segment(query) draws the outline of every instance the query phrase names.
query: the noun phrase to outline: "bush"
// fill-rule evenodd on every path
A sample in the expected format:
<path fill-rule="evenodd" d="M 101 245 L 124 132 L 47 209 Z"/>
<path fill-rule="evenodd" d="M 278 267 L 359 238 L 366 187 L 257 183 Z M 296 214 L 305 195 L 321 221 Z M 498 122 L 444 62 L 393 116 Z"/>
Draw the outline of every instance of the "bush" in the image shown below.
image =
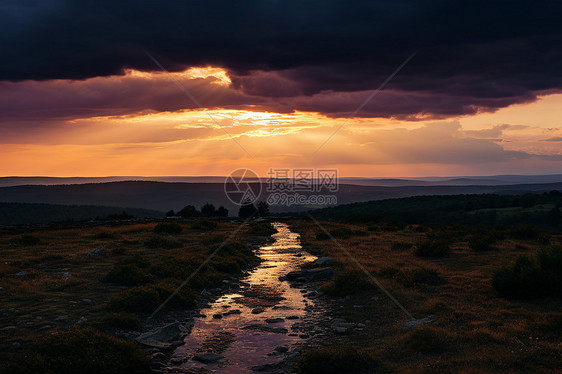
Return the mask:
<path fill-rule="evenodd" d="M 91 328 L 74 328 L 66 331 L 58 331 L 47 336 L 32 345 L 29 350 L 17 356 L 6 368 L 6 373 L 17 374 L 34 374 L 38 373 L 61 374 L 93 374 L 150 373 L 150 362 L 140 347 L 136 343 L 117 338 Z"/>
<path fill-rule="evenodd" d="M 415 251 L 415 254 L 422 257 L 439 257 L 444 255 L 450 252 L 450 249 L 448 241 L 444 239 L 429 239 L 418 244 L 418 245 Z"/>
<path fill-rule="evenodd" d="M 134 258 L 125 259 L 117 262 L 106 276 L 103 281 L 122 285 L 133 286 L 145 284 L 151 282 L 153 279 L 146 269 L 147 264 L 143 263 L 144 259 L 132 257 Z"/>
<path fill-rule="evenodd" d="M 438 285 L 444 283 L 445 281 L 437 270 L 424 268 L 418 268 L 414 269 L 407 269 L 402 271 L 399 276 L 397 280 L 404 285 L 410 287 L 416 287 L 422 285 Z"/>
<path fill-rule="evenodd" d="M 153 236 L 153 237 L 147 240 L 144 244 L 147 248 L 154 249 L 169 249 L 180 248 L 183 246 L 181 242 L 180 241 L 168 239 L 160 236 Z"/>
<path fill-rule="evenodd" d="M 496 237 L 491 234 L 477 234 L 470 237 L 468 244 L 470 248 L 474 251 L 486 251 L 492 249 L 496 241 Z"/>
<path fill-rule="evenodd" d="M 249 230 L 248 229 L 248 233 L 252 235 L 265 236 L 269 236 L 274 234 L 278 232 L 271 224 L 272 223 L 255 223 L 257 224 L 252 224 Z"/>
<path fill-rule="evenodd" d="M 538 238 L 539 234 L 539 233 L 536 228 L 530 227 L 516 227 L 518 228 L 511 229 L 509 232 L 509 236 L 514 239 L 525 240 L 534 240 Z"/>
<path fill-rule="evenodd" d="M 299 361 L 297 365 L 299 372 L 303 374 L 358 374 L 366 372 L 377 364 L 370 356 L 361 352 L 352 346 L 333 346 L 331 347 L 313 348 L 306 351 Z"/>
<path fill-rule="evenodd" d="M 217 222 L 206 219 L 199 219 L 193 223 L 191 227 L 194 229 L 204 231 L 209 231 L 214 230 L 218 228 L 218 224 Z"/>
<path fill-rule="evenodd" d="M 182 232 L 182 227 L 177 223 L 174 222 L 170 223 L 158 223 L 155 227 L 153 231 L 156 233 L 160 234 L 164 233 L 171 234 L 178 234 Z"/>
<path fill-rule="evenodd" d="M 381 269 L 377 274 L 383 278 L 391 278 L 396 280 L 403 285 L 409 287 L 417 287 L 421 285 L 438 285 L 444 283 L 445 281 L 437 270 L 424 268 L 408 269 L 400 270 L 393 267 Z"/>
<path fill-rule="evenodd" d="M 542 298 L 548 296 L 560 296 L 562 293 L 562 247 L 549 247 L 538 252 L 536 260 L 523 255 L 518 257 L 512 265 L 504 267 L 495 271 L 492 278 L 492 285 L 501 296 L 512 299 L 527 299 Z"/>
<path fill-rule="evenodd" d="M 444 351 L 450 343 L 451 337 L 445 330 L 432 326 L 421 326 L 416 328 L 407 334 L 403 341 L 405 348 L 411 351 L 417 352 L 421 352 L 425 354 L 434 353 L 438 353 Z"/>
<path fill-rule="evenodd" d="M 34 246 L 39 244 L 40 243 L 40 239 L 34 236 L 26 234 L 16 238 L 14 238 L 10 241 L 13 245 L 24 246 Z"/>
<path fill-rule="evenodd" d="M 134 314 L 128 313 L 107 313 L 97 324 L 96 322 L 96 327 L 103 329 L 120 329 L 134 331 L 140 329 L 141 323 L 139 317 Z"/>
<path fill-rule="evenodd" d="M 154 311 L 161 303 L 160 294 L 151 286 L 146 285 L 144 286 L 138 286 L 121 292 L 112 296 L 108 303 L 109 310 L 120 312 L 122 311 L 134 313 L 149 313 Z"/>
<path fill-rule="evenodd" d="M 329 295 L 334 296 L 346 296 L 361 291 L 373 289 L 374 286 L 370 279 L 361 271 L 357 270 L 348 270 L 335 276 L 334 282 L 329 282 L 322 286 L 323 291 Z"/>
<path fill-rule="evenodd" d="M 413 246 L 414 245 L 410 243 L 400 242 L 394 242 L 391 247 L 391 250 L 396 251 L 403 251 L 411 249 Z"/>

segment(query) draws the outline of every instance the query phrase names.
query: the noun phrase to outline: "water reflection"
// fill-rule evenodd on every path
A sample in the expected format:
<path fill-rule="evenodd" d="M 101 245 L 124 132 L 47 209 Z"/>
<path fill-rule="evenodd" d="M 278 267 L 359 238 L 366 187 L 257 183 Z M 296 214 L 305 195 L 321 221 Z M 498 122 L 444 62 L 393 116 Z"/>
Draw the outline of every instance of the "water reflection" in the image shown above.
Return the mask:
<path fill-rule="evenodd" d="M 303 263 L 317 259 L 302 249 L 299 234 L 291 232 L 285 223 L 272 223 L 278 232 L 271 236 L 276 240 L 271 244 L 260 247 L 258 254 L 263 261 L 260 265 L 239 283 L 231 286 L 237 290 L 223 296 L 200 312 L 206 317 L 196 319 L 191 334 L 185 338 L 185 344 L 176 349 L 173 356 L 178 359 L 209 352 L 223 356 L 219 362 L 206 364 L 191 359 L 182 364 L 182 368 L 205 368 L 214 372 L 227 373 L 251 373 L 251 367 L 280 361 L 283 356 L 276 353 L 286 351 L 283 347 L 287 347 L 301 339 L 295 333 L 291 333 L 291 325 L 303 318 L 306 313 L 305 308 L 314 302 L 306 299 L 300 289 L 290 287 L 288 282 L 278 279 L 293 270 L 298 270 Z"/>

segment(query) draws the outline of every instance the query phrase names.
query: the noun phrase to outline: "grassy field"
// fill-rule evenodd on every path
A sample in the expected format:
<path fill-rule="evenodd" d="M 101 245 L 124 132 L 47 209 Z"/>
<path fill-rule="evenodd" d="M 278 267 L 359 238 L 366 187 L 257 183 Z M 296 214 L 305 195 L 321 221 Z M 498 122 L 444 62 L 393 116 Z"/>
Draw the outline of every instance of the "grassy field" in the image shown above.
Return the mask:
<path fill-rule="evenodd" d="M 526 230 L 473 228 L 414 225 L 404 227 L 389 224 L 351 225 L 323 223 L 328 231 L 378 280 L 394 295 L 416 319 L 430 317 L 434 322 L 408 330 L 403 325 L 409 318 L 360 272 L 345 253 L 312 221 L 298 221 L 292 228 L 301 233 L 304 248 L 335 260 L 334 268 L 341 271 L 334 281 L 324 285 L 323 289 L 332 297 L 334 316 L 365 325 L 364 329 L 325 342 L 326 348 L 311 349 L 301 360 L 300 365 L 303 373 L 362 372 L 431 373 L 556 373 L 562 366 L 562 301 L 555 297 L 526 300 L 515 300 L 501 297 L 492 285 L 493 274 L 497 269 L 512 265 L 518 256 L 525 255 L 534 258 L 541 247 L 560 244 L 561 236 Z M 428 258 L 422 250 L 426 247 L 436 247 L 442 241 L 447 249 Z M 342 368 L 333 358 L 346 362 L 364 362 L 363 366 Z"/>
<path fill-rule="evenodd" d="M 239 222 L 221 222 L 201 220 L 192 222 L 166 224 L 146 223 L 106 226 L 28 230 L 24 233 L 5 230 L 0 235 L 0 368 L 17 354 L 43 341 L 57 331 L 81 326 L 112 335 L 117 330 L 137 330 L 144 318 L 153 311 L 200 263 L 238 227 Z M 187 308 L 193 307 L 196 293 L 206 287 L 212 287 L 244 269 L 256 259 L 246 243 L 260 233 L 260 228 L 249 226 L 240 231 L 230 242 L 186 288 L 169 303 L 170 307 Z"/>

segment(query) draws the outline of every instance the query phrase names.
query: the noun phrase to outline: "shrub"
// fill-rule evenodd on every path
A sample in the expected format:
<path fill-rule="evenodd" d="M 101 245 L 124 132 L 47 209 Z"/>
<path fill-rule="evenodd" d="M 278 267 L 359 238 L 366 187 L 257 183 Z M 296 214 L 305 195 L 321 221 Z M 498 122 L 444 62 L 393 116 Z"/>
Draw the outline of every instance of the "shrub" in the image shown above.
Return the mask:
<path fill-rule="evenodd" d="M 297 365 L 299 372 L 303 374 L 358 374 L 366 372 L 377 364 L 370 356 L 361 352 L 356 348 L 352 346 L 332 346 L 330 347 L 313 348 L 306 351 L 299 361 Z"/>
<path fill-rule="evenodd" d="M 108 308 L 113 311 L 122 311 L 134 313 L 148 313 L 153 311 L 160 305 L 161 301 L 160 296 L 157 290 L 150 286 L 146 285 L 142 286 L 139 286 L 126 290 L 112 296 L 108 303 Z"/>
<path fill-rule="evenodd" d="M 74 328 L 66 331 L 58 331 L 47 336 L 32 345 L 29 350 L 17 356 L 6 368 L 6 373 L 17 374 L 33 374 L 37 373 L 70 374 L 78 373 L 87 374 L 93 374 L 150 373 L 150 362 L 140 347 L 134 342 L 123 340 L 91 328 Z"/>
<path fill-rule="evenodd" d="M 13 245 L 24 246 L 34 246 L 39 244 L 40 243 L 40 239 L 34 236 L 27 234 L 26 234 L 16 238 L 14 238 L 10 241 Z"/>
<path fill-rule="evenodd" d="M 415 254 L 422 257 L 439 257 L 444 255 L 451 251 L 450 249 L 448 241 L 444 239 L 430 239 L 419 243 L 415 251 Z"/>
<path fill-rule="evenodd" d="M 94 239 L 99 239 L 103 240 L 110 239 L 116 239 L 118 236 L 114 233 L 107 231 L 102 231 L 93 236 Z"/>
<path fill-rule="evenodd" d="M 451 337 L 445 330 L 432 326 L 420 326 L 409 332 L 403 340 L 403 344 L 408 351 L 421 352 L 426 354 L 431 353 L 438 353 L 444 351 L 450 343 Z"/>
<path fill-rule="evenodd" d="M 316 241 L 317 240 L 329 240 L 330 238 L 330 236 L 326 233 L 323 231 L 317 231 L 315 234 Z"/>
<path fill-rule="evenodd" d="M 417 268 L 415 269 L 407 269 L 402 271 L 399 276 L 398 281 L 404 285 L 410 287 L 416 287 L 422 285 L 438 285 L 444 283 L 445 281 L 437 270 L 433 269 L 421 268 Z"/>
<path fill-rule="evenodd" d="M 182 232 L 182 227 L 177 223 L 174 222 L 170 223 L 158 223 L 155 227 L 153 231 L 156 233 L 160 234 L 164 233 L 171 234 L 178 234 Z"/>
<path fill-rule="evenodd" d="M 504 267 L 495 271 L 492 278 L 492 285 L 501 296 L 512 299 L 527 299 L 540 298 L 548 296 L 560 296 L 562 293 L 562 247 L 549 247 L 538 252 L 536 261 L 533 259 L 523 255 L 518 257 L 512 265 Z"/>
<path fill-rule="evenodd" d="M 169 278 L 184 279 L 195 270 L 196 266 L 192 261 L 175 259 L 176 258 L 166 258 L 161 261 L 156 263 L 150 267 L 149 272 L 153 275 L 159 278 Z"/>
<path fill-rule="evenodd" d="M 538 230 L 532 227 L 516 227 L 518 228 L 514 228 L 509 231 L 509 236 L 514 239 L 525 240 L 534 240 L 538 238 L 539 235 Z"/>
<path fill-rule="evenodd" d="M 248 233 L 252 235 L 265 236 L 269 236 L 274 234 L 278 232 L 277 231 L 270 223 L 257 223 L 252 225 L 248 231 Z"/>
<path fill-rule="evenodd" d="M 134 314 L 120 312 L 122 313 L 108 313 L 102 317 L 102 318 L 97 324 L 96 322 L 96 327 L 103 329 L 117 329 L 132 330 L 132 331 L 140 329 L 141 323 L 139 317 Z"/>
<path fill-rule="evenodd" d="M 478 234 L 471 236 L 468 243 L 470 248 L 474 251 L 484 251 L 492 249 L 496 241 L 496 237 L 491 234 Z"/>
<path fill-rule="evenodd" d="M 153 280 L 152 276 L 148 273 L 147 269 L 150 264 L 146 259 L 140 256 L 133 256 L 116 262 L 110 272 L 105 276 L 104 281 L 123 285 L 133 286 L 145 284 L 150 282 Z"/>
<path fill-rule="evenodd" d="M 333 282 L 329 282 L 322 286 L 323 291 L 329 295 L 334 296 L 346 296 L 361 291 L 373 289 L 374 285 L 366 275 L 362 271 L 356 270 L 348 270 L 336 275 Z"/>
<path fill-rule="evenodd" d="M 391 250 L 396 251 L 403 251 L 411 249 L 413 246 L 414 245 L 410 243 L 400 242 L 394 242 L 391 247 Z"/>
<path fill-rule="evenodd" d="M 210 265 L 214 270 L 220 272 L 230 274 L 240 273 L 241 269 L 240 265 L 234 260 L 230 259 L 217 259 L 213 261 L 212 261 Z"/>
<path fill-rule="evenodd" d="M 183 246 L 181 242 L 180 241 L 168 239 L 160 236 L 154 236 L 144 242 L 144 244 L 147 248 L 154 249 L 169 249 L 180 248 Z"/>
<path fill-rule="evenodd" d="M 214 230 L 218 228 L 218 224 L 217 222 L 206 219 L 199 219 L 193 223 L 191 227 L 194 229 L 204 231 L 209 231 Z"/>

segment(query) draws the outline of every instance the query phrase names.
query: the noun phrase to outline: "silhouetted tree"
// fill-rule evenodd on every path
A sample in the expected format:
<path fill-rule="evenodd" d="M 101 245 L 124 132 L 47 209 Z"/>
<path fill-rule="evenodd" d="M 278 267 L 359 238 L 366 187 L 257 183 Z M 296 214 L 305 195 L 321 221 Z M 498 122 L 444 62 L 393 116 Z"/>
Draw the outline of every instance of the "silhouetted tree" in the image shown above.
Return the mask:
<path fill-rule="evenodd" d="M 171 210 L 166 213 L 166 217 L 171 217 L 176 215 L 174 211 L 175 210 Z"/>
<path fill-rule="evenodd" d="M 211 217 L 215 216 L 216 212 L 216 209 L 214 205 L 212 204 L 206 203 L 208 204 L 203 205 L 201 209 L 201 214 L 205 217 Z"/>
<path fill-rule="evenodd" d="M 188 205 L 178 212 L 178 215 L 185 218 L 191 218 L 200 216 L 200 212 L 192 205 Z"/>
<path fill-rule="evenodd" d="M 555 226 L 553 227 L 560 225 L 561 219 L 561 215 L 560 211 L 558 207 L 553 207 L 549 212 L 547 216 L 547 224 L 550 226 Z"/>
<path fill-rule="evenodd" d="M 225 208 L 222 206 L 221 206 L 217 209 L 216 214 L 216 216 L 221 217 L 228 217 L 228 215 L 229 211 Z"/>
<path fill-rule="evenodd" d="M 250 202 L 250 201 L 246 201 L 248 202 L 246 203 L 240 207 L 238 214 L 239 217 L 245 219 L 257 214 L 257 210 L 253 203 Z"/>
<path fill-rule="evenodd" d="M 270 212 L 269 211 L 269 205 L 268 203 L 264 201 L 261 201 L 257 203 L 258 216 L 263 217 L 269 216 Z"/>

